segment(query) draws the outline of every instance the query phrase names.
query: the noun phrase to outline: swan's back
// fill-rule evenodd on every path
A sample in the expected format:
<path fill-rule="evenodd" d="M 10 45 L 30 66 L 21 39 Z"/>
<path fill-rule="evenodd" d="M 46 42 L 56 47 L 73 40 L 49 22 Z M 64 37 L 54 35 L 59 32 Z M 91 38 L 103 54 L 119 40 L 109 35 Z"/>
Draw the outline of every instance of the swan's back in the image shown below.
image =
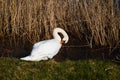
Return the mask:
<path fill-rule="evenodd" d="M 52 40 L 47 40 L 39 42 L 35 44 L 34 43 L 33 49 L 31 53 L 31 56 L 37 56 L 48 55 L 52 55 L 50 56 L 55 55 L 56 55 L 61 47 L 61 45 L 58 40 L 54 39 L 50 39 Z"/>

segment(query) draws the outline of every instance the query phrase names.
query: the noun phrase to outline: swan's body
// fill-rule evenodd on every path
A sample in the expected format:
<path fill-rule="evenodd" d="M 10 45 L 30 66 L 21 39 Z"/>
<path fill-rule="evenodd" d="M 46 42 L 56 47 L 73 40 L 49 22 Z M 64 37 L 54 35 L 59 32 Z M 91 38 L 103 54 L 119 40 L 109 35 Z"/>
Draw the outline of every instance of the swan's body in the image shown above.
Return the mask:
<path fill-rule="evenodd" d="M 46 40 L 39 42 L 34 44 L 33 47 L 32 51 L 30 55 L 19 59 L 22 59 L 20 60 L 33 61 L 38 61 L 51 59 L 57 54 L 60 49 L 62 45 L 62 41 L 66 41 L 64 42 L 67 43 L 69 38 L 68 37 L 67 33 L 62 29 L 60 28 L 55 28 L 53 32 L 53 35 L 54 39 Z M 59 32 L 63 34 L 64 38 L 61 40 L 60 36 L 58 34 Z"/>

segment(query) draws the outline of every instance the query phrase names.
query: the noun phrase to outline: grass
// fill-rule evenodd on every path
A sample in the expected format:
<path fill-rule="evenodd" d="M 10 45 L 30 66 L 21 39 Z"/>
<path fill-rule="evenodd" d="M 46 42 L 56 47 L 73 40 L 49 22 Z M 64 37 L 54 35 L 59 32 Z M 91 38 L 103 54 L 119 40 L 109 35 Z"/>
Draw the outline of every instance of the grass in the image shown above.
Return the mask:
<path fill-rule="evenodd" d="M 74 61 L 66 60 L 62 62 L 57 62 L 53 60 L 37 62 L 31 62 L 21 61 L 17 59 L 13 58 L 0 58 L 0 79 L 3 80 L 119 80 L 120 70 L 120 66 L 111 62 L 107 61 L 108 62 L 104 61 L 88 60 L 84 60 Z"/>

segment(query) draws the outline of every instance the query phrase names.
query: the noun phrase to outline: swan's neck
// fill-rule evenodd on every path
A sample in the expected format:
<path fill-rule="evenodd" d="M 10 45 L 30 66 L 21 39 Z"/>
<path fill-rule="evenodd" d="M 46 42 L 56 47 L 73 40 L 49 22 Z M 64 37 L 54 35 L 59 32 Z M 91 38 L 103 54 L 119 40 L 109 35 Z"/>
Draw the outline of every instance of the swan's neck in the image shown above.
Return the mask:
<path fill-rule="evenodd" d="M 53 34 L 54 39 L 56 39 L 60 41 L 61 41 L 61 37 L 59 35 L 57 30 L 55 30 L 54 29 Z"/>
<path fill-rule="evenodd" d="M 64 42 L 67 43 L 69 39 L 69 38 L 67 34 L 63 29 L 59 28 L 55 28 L 53 32 L 53 36 L 55 40 L 56 39 L 60 41 L 64 40 L 62 41 L 66 41 Z M 63 34 L 63 39 L 61 40 L 61 38 L 58 33 L 59 33 L 59 32 Z"/>

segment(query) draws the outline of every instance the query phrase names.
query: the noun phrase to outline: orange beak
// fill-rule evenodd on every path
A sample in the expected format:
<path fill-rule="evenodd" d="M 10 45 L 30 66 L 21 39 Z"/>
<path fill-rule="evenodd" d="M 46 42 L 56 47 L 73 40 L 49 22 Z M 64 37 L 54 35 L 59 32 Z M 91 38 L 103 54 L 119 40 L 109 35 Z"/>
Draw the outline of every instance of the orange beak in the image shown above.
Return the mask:
<path fill-rule="evenodd" d="M 66 42 L 62 40 L 61 39 L 60 44 L 64 44 Z"/>

